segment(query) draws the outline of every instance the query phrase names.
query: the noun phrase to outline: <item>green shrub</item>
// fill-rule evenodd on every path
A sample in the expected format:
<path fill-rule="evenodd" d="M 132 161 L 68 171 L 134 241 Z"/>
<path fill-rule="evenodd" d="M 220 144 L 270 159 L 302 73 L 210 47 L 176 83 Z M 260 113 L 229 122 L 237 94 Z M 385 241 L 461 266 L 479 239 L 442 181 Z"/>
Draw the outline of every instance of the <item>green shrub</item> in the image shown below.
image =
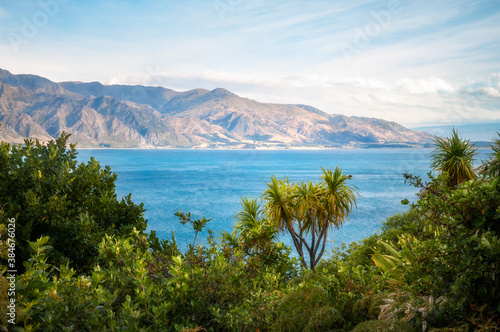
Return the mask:
<path fill-rule="evenodd" d="M 344 320 L 338 311 L 334 309 L 327 292 L 322 288 L 305 284 L 291 290 L 282 300 L 279 304 L 276 312 L 277 318 L 272 330 L 281 331 L 303 331 L 306 327 L 321 326 L 330 327 L 341 326 L 344 324 Z M 329 315 L 330 312 L 334 315 Z"/>
<path fill-rule="evenodd" d="M 359 324 L 350 332 L 395 332 L 393 331 L 402 332 L 416 332 L 417 330 L 413 327 L 407 323 L 402 321 L 386 320 L 371 320 Z"/>
<path fill-rule="evenodd" d="M 197 244 L 198 232 L 204 231 L 209 219 L 191 220 L 191 214 L 178 213 L 182 223 L 191 225 L 197 233 L 185 253 L 179 250 L 175 238 L 159 240 L 153 231 L 149 236 L 143 233 L 146 223 L 142 216 L 143 208 L 132 203 L 129 196 L 119 203 L 114 192 L 115 175 L 92 159 L 88 164 L 76 165 L 74 147 L 65 149 L 67 136 L 63 135 L 57 141 L 44 145 L 28 140 L 25 147 L 2 144 L 0 150 L 0 331 L 7 327 L 5 307 L 7 256 L 5 219 L 17 218 L 16 236 L 24 271 L 17 275 L 16 324 L 8 329 L 19 331 L 219 331 L 402 331 L 498 331 L 500 308 L 500 237 L 500 179 L 491 173 L 452 188 L 444 175 L 424 185 L 419 178 L 405 175 L 420 188 L 419 200 L 406 212 L 387 219 L 380 233 L 334 251 L 328 260 L 322 260 L 314 269 L 298 271 L 297 259 L 290 258 L 291 248 L 278 241 L 276 227 L 261 213 L 256 200 L 242 200 L 244 210 L 239 213 L 234 232 L 224 234 L 217 240 L 209 230 L 208 245 Z M 393 264 L 380 264 L 385 260 Z"/>
<path fill-rule="evenodd" d="M 452 189 L 447 186 L 449 182 L 445 176 L 431 177 L 431 183 L 423 185 L 418 178 L 409 176 L 422 190 L 418 202 L 412 206 L 411 210 L 423 216 L 419 227 L 408 229 L 398 237 L 398 242 L 391 244 L 396 253 L 387 251 L 388 243 L 376 247 L 378 252 L 384 252 L 385 257 L 397 263 L 392 269 L 382 268 L 384 275 L 399 275 L 399 285 L 388 286 L 393 290 L 402 288 L 414 299 L 423 298 L 446 299 L 439 306 L 429 305 L 432 309 L 427 320 L 437 327 L 454 322 L 459 322 L 470 318 L 473 306 L 484 307 L 483 317 L 492 317 L 500 313 L 500 242 L 497 230 L 500 218 L 500 178 L 492 178 L 467 181 Z"/>
<path fill-rule="evenodd" d="M 98 245 L 105 235 L 128 235 L 134 227 L 141 231 L 146 230 L 146 222 L 143 217 L 143 204 L 137 205 L 132 202 L 130 194 L 118 201 L 115 191 L 116 174 L 112 173 L 109 167 L 101 168 L 100 164 L 92 158 L 88 163 L 77 164 L 75 145 L 66 148 L 68 135 L 64 133 L 55 141 L 51 141 L 45 145 L 37 141 L 25 140 L 25 146 L 15 146 L 2 142 L 0 146 L 0 208 L 0 223 L 5 223 L 8 218 L 16 218 L 16 261 L 18 270 L 23 271 L 22 262 L 27 260 L 30 256 L 28 241 L 34 241 L 43 236 L 50 236 L 50 244 L 53 248 L 50 254 L 52 262 L 56 265 L 62 264 L 69 260 L 71 266 L 80 271 L 86 272 L 90 271 L 98 255 Z"/>
<path fill-rule="evenodd" d="M 345 321 L 341 314 L 337 310 L 332 307 L 318 307 L 313 313 L 309 320 L 309 321 L 304 330 L 305 332 L 320 331 L 341 331 L 345 323 Z"/>
<path fill-rule="evenodd" d="M 387 296 L 383 293 L 375 293 L 377 294 L 372 294 L 364 296 L 355 303 L 352 309 L 352 315 L 356 317 L 361 317 L 366 320 L 370 320 L 377 319 L 381 311 L 380 307 L 386 303 L 382 300 Z"/>

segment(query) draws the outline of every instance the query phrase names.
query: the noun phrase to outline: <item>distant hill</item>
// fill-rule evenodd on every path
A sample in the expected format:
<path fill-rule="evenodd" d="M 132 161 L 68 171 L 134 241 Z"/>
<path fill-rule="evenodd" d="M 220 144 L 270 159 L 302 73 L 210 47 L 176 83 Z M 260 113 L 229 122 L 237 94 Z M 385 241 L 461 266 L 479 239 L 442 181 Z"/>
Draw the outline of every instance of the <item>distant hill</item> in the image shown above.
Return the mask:
<path fill-rule="evenodd" d="M 20 142 L 27 137 L 49 140 L 58 137 L 62 130 L 71 133 L 73 141 L 78 142 L 80 147 L 139 147 L 144 148 L 167 147 L 235 147 L 242 148 L 265 147 L 348 146 L 380 145 L 395 146 L 411 146 L 429 143 L 432 135 L 411 130 L 396 123 L 379 119 L 329 114 L 310 106 L 263 103 L 240 97 L 222 88 L 213 90 L 197 89 L 181 92 L 159 87 L 116 85 L 103 85 L 97 82 L 88 83 L 68 82 L 56 83 L 42 77 L 31 75 L 13 75 L 8 71 L 0 69 L 0 121 L 3 125 L 0 130 L 0 139 L 12 142 Z"/>
<path fill-rule="evenodd" d="M 412 129 L 429 133 L 434 135 L 441 136 L 448 136 L 454 126 L 458 131 L 461 137 L 463 137 L 472 141 L 479 142 L 491 141 L 495 138 L 498 138 L 497 132 L 500 132 L 500 123 L 487 123 L 485 124 L 477 124 L 455 125 L 424 126 L 412 128 Z"/>

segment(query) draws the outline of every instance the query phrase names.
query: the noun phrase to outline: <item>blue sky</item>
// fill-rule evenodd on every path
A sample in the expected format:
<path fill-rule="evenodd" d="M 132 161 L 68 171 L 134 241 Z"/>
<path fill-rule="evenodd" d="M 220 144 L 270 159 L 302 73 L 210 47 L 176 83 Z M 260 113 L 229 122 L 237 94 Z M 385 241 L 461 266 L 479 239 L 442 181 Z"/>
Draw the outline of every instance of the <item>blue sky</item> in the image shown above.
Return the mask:
<path fill-rule="evenodd" d="M 177 90 L 224 87 L 242 96 L 266 102 L 295 103 L 309 104 L 330 113 L 383 118 L 410 126 L 432 124 L 450 124 L 500 122 L 500 1 L 414 1 L 405 0 L 373 1 L 316 0 L 264 1 L 252 0 L 154 0 L 136 1 L 19 0 L 0 2 L 0 67 L 16 74 L 29 73 L 40 75 L 55 81 L 73 80 L 128 84 L 159 85 Z"/>

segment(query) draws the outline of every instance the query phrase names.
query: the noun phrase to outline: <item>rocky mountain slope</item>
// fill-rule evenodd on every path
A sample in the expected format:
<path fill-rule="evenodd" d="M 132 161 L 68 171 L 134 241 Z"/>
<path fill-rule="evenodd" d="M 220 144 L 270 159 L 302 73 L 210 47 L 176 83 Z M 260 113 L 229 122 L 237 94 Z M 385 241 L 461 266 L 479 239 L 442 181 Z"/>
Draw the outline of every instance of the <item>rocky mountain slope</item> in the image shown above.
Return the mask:
<path fill-rule="evenodd" d="M 97 82 L 88 83 L 74 82 L 56 83 L 41 77 L 32 75 L 14 75 L 0 68 L 0 139 L 12 142 L 21 142 L 23 138 L 29 137 L 44 140 L 55 138 L 63 131 L 71 133 L 73 141 L 78 142 L 80 147 L 238 147 L 335 146 L 369 144 L 427 144 L 431 138 L 429 134 L 413 131 L 395 123 L 378 119 L 328 114 L 310 106 L 262 103 L 238 96 L 222 88 L 212 90 L 196 89 L 183 92 L 157 87 L 114 85 L 103 85 Z"/>

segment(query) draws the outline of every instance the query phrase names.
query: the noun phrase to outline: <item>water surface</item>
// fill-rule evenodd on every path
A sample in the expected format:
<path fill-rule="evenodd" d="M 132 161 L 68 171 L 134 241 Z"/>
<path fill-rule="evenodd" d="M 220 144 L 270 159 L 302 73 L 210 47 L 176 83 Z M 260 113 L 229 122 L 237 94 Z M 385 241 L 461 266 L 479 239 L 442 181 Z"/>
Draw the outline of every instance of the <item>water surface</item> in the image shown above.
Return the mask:
<path fill-rule="evenodd" d="M 400 202 L 404 197 L 414 201 L 416 189 L 404 183 L 402 173 L 407 172 L 425 177 L 429 170 L 429 149 L 346 149 L 312 150 L 150 150 L 101 149 L 97 150 L 79 150 L 78 160 L 87 162 L 92 155 L 103 166 L 108 164 L 117 175 L 116 190 L 119 197 L 131 193 L 133 201 L 137 203 L 143 202 L 147 210 L 144 215 L 148 220 L 149 230 L 155 230 L 160 238 L 169 237 L 174 230 L 179 244 L 184 249 L 187 242 L 192 243 L 193 233 L 188 225 L 181 225 L 174 213 L 181 209 L 192 214 L 196 218 L 203 216 L 210 219 L 209 227 L 215 231 L 231 231 L 231 226 L 235 221 L 233 217 L 240 209 L 240 197 L 259 197 L 266 188 L 265 182 L 273 175 L 279 178 L 288 177 L 292 181 L 320 181 L 321 168 L 341 167 L 344 174 L 353 175 L 352 182 L 359 190 L 358 209 L 353 212 L 349 221 L 339 230 L 331 230 L 327 238 L 337 245 L 360 240 L 378 231 L 382 223 L 388 216 L 407 210 Z M 479 160 L 483 159 L 488 150 L 480 150 Z M 292 241 L 283 235 L 283 241 L 291 246 Z M 328 247 L 332 248 L 334 244 L 329 242 Z"/>

